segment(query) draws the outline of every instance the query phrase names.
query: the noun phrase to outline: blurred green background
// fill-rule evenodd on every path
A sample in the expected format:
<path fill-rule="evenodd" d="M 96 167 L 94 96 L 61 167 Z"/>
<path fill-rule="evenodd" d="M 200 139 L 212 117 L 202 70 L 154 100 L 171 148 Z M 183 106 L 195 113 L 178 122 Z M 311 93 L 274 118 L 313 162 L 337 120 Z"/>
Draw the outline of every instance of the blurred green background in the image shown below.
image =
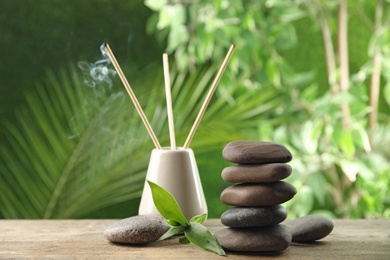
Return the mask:
<path fill-rule="evenodd" d="M 383 0 L 258 0 L 254 1 L 198 0 L 128 0 L 108 1 L 15 0 L 0 2 L 0 43 L 3 48 L 0 65 L 0 218 L 123 218 L 137 214 L 140 197 L 153 144 L 112 66 L 103 61 L 99 47 L 104 42 L 109 43 L 137 96 L 162 146 L 169 146 L 161 54 L 166 50 L 170 55 L 173 107 L 178 145 L 184 142 L 211 83 L 230 45 L 236 43 L 236 49 L 191 144 L 196 157 L 209 209 L 209 217 L 218 218 L 227 207 L 220 202 L 219 195 L 227 185 L 220 177 L 221 170 L 230 164 L 222 159 L 221 151 L 227 143 L 236 140 L 271 141 L 285 145 L 293 154 L 293 173 L 287 180 L 298 189 L 297 195 L 285 205 L 291 219 L 316 212 L 334 218 L 390 218 L 390 29 L 390 2 Z"/>

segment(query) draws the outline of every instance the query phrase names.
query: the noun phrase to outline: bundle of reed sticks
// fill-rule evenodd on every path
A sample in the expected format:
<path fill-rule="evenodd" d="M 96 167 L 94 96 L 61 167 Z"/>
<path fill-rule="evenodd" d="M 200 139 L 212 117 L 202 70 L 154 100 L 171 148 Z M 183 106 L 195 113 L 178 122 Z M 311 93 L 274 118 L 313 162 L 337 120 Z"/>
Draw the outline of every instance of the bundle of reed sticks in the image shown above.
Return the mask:
<path fill-rule="evenodd" d="M 162 148 L 153 130 L 134 93 L 124 74 L 115 57 L 108 44 L 104 42 L 103 46 L 106 53 L 113 65 L 119 76 L 131 99 L 149 134 L 157 150 Z M 231 45 L 229 50 L 209 90 L 197 116 L 186 140 L 183 146 L 184 150 L 188 148 L 192 140 L 210 101 L 221 78 L 226 68 L 235 47 L 235 45 Z M 170 149 L 174 150 L 177 149 L 176 144 L 174 126 L 174 122 L 172 106 L 171 89 L 170 82 L 169 69 L 168 56 L 165 52 L 163 55 L 163 62 L 165 86 L 167 108 L 168 122 L 170 138 Z"/>

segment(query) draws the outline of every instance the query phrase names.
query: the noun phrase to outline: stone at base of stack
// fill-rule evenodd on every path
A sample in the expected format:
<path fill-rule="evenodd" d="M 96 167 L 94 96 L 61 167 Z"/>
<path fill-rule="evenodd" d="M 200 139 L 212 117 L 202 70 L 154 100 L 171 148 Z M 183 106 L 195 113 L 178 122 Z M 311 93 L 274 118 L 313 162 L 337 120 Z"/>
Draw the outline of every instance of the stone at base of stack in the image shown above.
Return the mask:
<path fill-rule="evenodd" d="M 292 237 L 291 233 L 285 225 L 279 224 L 275 225 L 266 227 L 244 228 L 226 228 L 219 231 L 215 233 L 215 236 L 223 248 L 227 250 L 243 252 L 268 252 L 281 251 L 286 249 L 290 245 Z"/>
<path fill-rule="evenodd" d="M 291 173 L 291 167 L 285 164 L 292 159 L 292 155 L 284 146 L 268 142 L 246 141 L 237 141 L 227 144 L 223 151 L 223 156 L 227 161 L 238 164 L 238 165 L 228 167 L 223 170 L 222 177 L 227 182 L 239 183 L 225 189 L 221 194 L 221 200 L 224 204 L 237 207 L 230 209 L 222 214 L 221 219 L 221 223 L 229 227 L 216 232 L 215 235 L 222 247 L 227 250 L 245 252 L 272 252 L 285 250 L 290 244 L 292 240 L 292 235 L 288 227 L 280 223 L 286 219 L 287 213 L 285 209 L 281 204 L 291 199 L 296 193 L 296 189 L 288 183 L 280 180 L 288 177 Z"/>

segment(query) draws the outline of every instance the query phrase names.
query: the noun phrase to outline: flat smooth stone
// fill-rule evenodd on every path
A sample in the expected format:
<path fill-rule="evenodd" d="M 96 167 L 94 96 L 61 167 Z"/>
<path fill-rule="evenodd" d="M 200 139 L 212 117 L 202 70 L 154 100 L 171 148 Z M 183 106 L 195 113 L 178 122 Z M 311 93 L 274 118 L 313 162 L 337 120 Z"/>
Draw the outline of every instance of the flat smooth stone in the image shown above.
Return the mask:
<path fill-rule="evenodd" d="M 293 220 L 289 221 L 285 223 L 289 228 L 292 235 L 292 241 L 297 242 L 312 242 L 323 238 L 330 234 L 334 227 L 333 222 L 329 218 L 319 215 L 309 215 Z"/>
<path fill-rule="evenodd" d="M 287 227 L 281 224 L 269 227 L 257 228 L 227 228 L 219 230 L 214 234 L 221 246 L 226 250 L 244 252 L 271 252 L 282 251 L 286 249 L 290 245 L 291 241 L 291 234 Z"/>
<path fill-rule="evenodd" d="M 263 182 L 274 182 L 283 179 L 287 177 L 291 174 L 292 170 L 291 166 L 283 163 L 271 163 L 267 164 L 245 164 L 230 166 L 223 169 L 221 175 L 223 180 L 227 182 L 235 183 L 244 182 L 256 183 Z"/>
<path fill-rule="evenodd" d="M 168 232 L 169 226 L 165 222 L 164 218 L 159 215 L 139 215 L 124 219 L 114 223 L 108 227 L 104 232 L 106 238 L 112 242 L 134 244 L 142 244 L 157 241 L 167 230 Z"/>
<path fill-rule="evenodd" d="M 279 205 L 273 205 L 275 206 L 261 207 L 238 207 L 232 208 L 224 212 L 221 216 L 221 223 L 227 226 L 237 228 L 258 227 L 271 226 L 280 223 L 286 219 L 287 215 L 287 211 L 283 206 Z"/>
<path fill-rule="evenodd" d="M 270 142 L 248 141 L 235 141 L 227 144 L 224 148 L 222 152 L 224 158 L 228 161 L 233 163 L 242 164 L 252 164 L 275 163 L 284 163 L 288 162 L 292 160 L 292 155 L 288 149 L 284 145 L 277 144 Z"/>
<path fill-rule="evenodd" d="M 293 198 L 297 191 L 296 191 L 295 187 L 288 183 L 283 181 L 276 181 L 278 182 L 264 183 L 244 183 L 238 184 L 228 187 L 222 191 L 220 198 L 223 203 L 227 205 L 236 206 L 253 207 L 266 206 L 270 206 L 274 205 L 281 204 Z"/>

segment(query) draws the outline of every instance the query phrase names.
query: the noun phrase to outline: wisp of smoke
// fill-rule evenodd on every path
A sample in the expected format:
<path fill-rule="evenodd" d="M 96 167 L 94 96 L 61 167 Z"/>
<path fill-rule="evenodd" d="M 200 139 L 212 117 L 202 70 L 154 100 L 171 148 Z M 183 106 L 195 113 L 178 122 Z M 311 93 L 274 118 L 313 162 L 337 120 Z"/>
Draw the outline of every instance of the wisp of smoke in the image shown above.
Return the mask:
<path fill-rule="evenodd" d="M 94 63 L 90 63 L 85 61 L 82 61 L 78 62 L 78 67 L 83 71 L 86 73 L 88 78 L 84 80 L 84 82 L 87 86 L 91 87 L 95 87 L 98 83 L 105 82 L 109 87 L 110 88 L 112 87 L 112 83 L 111 76 L 112 76 L 116 75 L 116 71 L 113 69 L 108 68 L 108 65 L 111 64 L 111 61 L 106 53 L 104 48 L 104 44 L 103 43 L 100 47 L 101 52 L 103 56 L 103 59 L 99 60 Z"/>
<path fill-rule="evenodd" d="M 68 137 L 70 140 L 79 137 L 84 130 L 84 121 L 89 113 L 93 113 L 95 122 L 96 128 L 102 132 L 106 132 L 110 130 L 108 118 L 112 118 L 112 113 L 116 113 L 117 109 L 121 108 L 126 96 L 122 91 L 116 92 L 111 90 L 113 84 L 112 77 L 117 74 L 115 70 L 110 68 L 111 61 L 106 52 L 103 44 L 100 48 L 103 58 L 93 63 L 82 61 L 78 61 L 78 67 L 84 72 L 84 84 L 89 87 L 88 92 L 92 91 L 95 95 L 85 95 L 83 102 L 83 109 L 81 109 L 73 115 L 69 122 Z"/>

